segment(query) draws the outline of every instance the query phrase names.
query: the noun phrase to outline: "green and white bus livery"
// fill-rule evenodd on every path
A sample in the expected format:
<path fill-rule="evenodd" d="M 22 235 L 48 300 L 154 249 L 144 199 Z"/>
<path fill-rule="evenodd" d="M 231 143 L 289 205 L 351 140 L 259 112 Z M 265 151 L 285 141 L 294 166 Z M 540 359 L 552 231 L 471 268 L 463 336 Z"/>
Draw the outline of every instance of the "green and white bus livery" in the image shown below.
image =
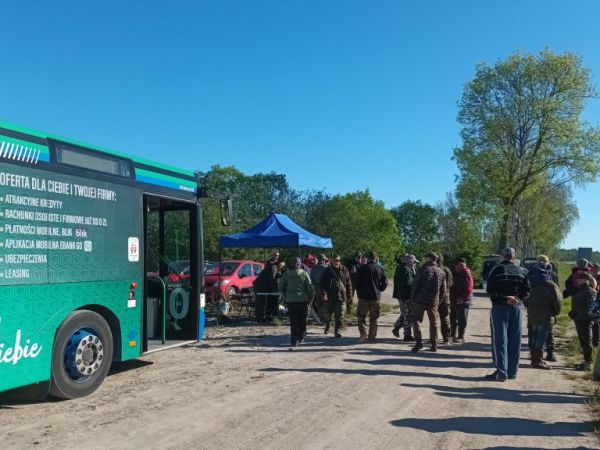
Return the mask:
<path fill-rule="evenodd" d="M 112 362 L 137 358 L 143 353 L 201 339 L 204 324 L 202 287 L 201 210 L 195 173 L 0 122 L 0 392 L 34 384 L 41 393 L 63 398 L 83 397 L 97 389 L 109 371 Z M 173 268 L 175 260 L 179 263 L 178 275 Z"/>

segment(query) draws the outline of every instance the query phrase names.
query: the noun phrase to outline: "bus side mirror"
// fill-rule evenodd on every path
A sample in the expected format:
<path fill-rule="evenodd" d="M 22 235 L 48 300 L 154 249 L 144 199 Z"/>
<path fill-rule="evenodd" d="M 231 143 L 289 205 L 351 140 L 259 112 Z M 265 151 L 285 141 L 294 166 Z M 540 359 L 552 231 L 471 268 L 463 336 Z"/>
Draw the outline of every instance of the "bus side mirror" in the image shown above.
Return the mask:
<path fill-rule="evenodd" d="M 233 221 L 233 204 L 232 199 L 229 198 L 225 199 L 220 199 L 220 208 L 221 222 L 223 226 L 230 226 Z"/>

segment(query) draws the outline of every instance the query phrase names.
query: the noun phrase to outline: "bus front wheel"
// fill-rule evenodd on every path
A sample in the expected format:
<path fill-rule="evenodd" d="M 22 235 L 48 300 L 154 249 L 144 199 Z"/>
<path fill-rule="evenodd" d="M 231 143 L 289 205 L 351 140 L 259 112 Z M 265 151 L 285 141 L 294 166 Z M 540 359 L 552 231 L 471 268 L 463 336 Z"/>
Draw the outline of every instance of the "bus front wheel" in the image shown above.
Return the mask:
<path fill-rule="evenodd" d="M 71 312 L 60 326 L 55 337 L 52 355 L 50 395 L 58 398 L 69 399 L 81 397 L 91 394 L 100 386 L 109 371 L 113 355 L 113 341 L 111 331 L 109 326 L 102 316 L 94 312 L 85 310 Z"/>

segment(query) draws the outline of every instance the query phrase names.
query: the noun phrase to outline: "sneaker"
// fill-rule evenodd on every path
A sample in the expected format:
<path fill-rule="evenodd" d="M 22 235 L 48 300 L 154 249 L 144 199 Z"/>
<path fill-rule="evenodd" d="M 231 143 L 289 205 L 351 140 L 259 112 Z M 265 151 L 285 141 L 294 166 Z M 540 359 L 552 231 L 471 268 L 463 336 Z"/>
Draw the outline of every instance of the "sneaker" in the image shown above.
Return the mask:
<path fill-rule="evenodd" d="M 514 380 L 518 377 L 515 375 L 508 375 L 508 379 L 513 380 Z"/>
<path fill-rule="evenodd" d="M 589 362 L 584 362 L 575 366 L 575 370 L 580 371 L 589 371 L 591 368 L 591 363 Z"/>
<path fill-rule="evenodd" d="M 452 337 L 452 342 L 455 343 L 459 343 L 460 341 L 460 339 L 455 337 L 453 339 Z"/>
<path fill-rule="evenodd" d="M 423 348 L 423 344 L 421 342 L 417 342 L 413 347 L 411 350 L 414 353 L 416 353 Z"/>
<path fill-rule="evenodd" d="M 392 334 L 397 338 L 401 337 L 400 336 L 399 333 L 399 329 L 394 327 L 392 330 Z"/>
<path fill-rule="evenodd" d="M 501 376 L 499 372 L 497 371 L 496 371 L 493 373 L 485 376 L 485 379 L 492 381 L 505 382 L 506 380 L 506 378 Z"/>
<path fill-rule="evenodd" d="M 404 335 L 403 341 L 406 342 L 414 342 L 414 339 L 412 335 L 408 334 L 406 335 Z"/>
<path fill-rule="evenodd" d="M 558 360 L 556 358 L 553 351 L 548 351 L 545 359 L 546 361 L 555 362 Z"/>
<path fill-rule="evenodd" d="M 341 338 L 342 336 L 339 332 L 335 332 L 334 337 L 337 338 Z"/>
<path fill-rule="evenodd" d="M 449 339 L 448 338 L 444 338 L 443 340 L 443 344 L 446 345 L 450 344 L 449 343 Z"/>
<path fill-rule="evenodd" d="M 328 329 L 324 329 L 324 334 L 327 335 L 328 333 Z"/>
<path fill-rule="evenodd" d="M 437 347 L 436 345 L 432 345 L 429 349 L 429 351 L 433 352 L 437 352 Z"/>
<path fill-rule="evenodd" d="M 367 340 L 367 336 L 365 335 L 361 335 L 358 339 L 359 342 L 366 342 Z"/>

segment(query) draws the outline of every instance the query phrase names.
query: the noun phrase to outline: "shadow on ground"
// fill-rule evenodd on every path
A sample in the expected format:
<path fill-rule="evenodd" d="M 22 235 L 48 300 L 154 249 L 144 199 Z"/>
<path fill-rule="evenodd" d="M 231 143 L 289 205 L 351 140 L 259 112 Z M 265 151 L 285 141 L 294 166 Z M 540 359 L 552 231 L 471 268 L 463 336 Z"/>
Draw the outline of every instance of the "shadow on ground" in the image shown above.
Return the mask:
<path fill-rule="evenodd" d="M 577 404 L 585 403 L 586 397 L 578 394 L 556 392 L 540 391 L 528 391 L 516 390 L 491 387 L 485 387 L 471 386 L 467 388 L 454 387 L 425 384 L 415 384 L 405 383 L 401 386 L 413 388 L 428 389 L 434 390 L 436 395 L 452 398 L 469 399 L 479 399 L 520 403 L 539 403 L 562 404 L 572 403 Z"/>
<path fill-rule="evenodd" d="M 457 381 L 482 381 L 483 377 L 467 377 L 449 374 L 434 373 L 414 371 L 404 371 L 384 369 L 355 369 L 333 368 L 284 368 L 268 367 L 270 368 L 259 369 L 259 371 L 273 373 L 282 372 L 293 372 L 323 374 L 353 375 L 374 376 L 387 376 L 410 377 L 447 379 Z"/>
<path fill-rule="evenodd" d="M 497 436 L 510 436 L 573 437 L 585 435 L 593 430 L 593 422 L 567 422 L 547 423 L 539 420 L 518 418 L 498 417 L 456 417 L 454 418 L 430 419 L 407 418 L 391 421 L 390 424 L 397 427 L 416 429 L 431 433 L 444 433 L 454 431 L 470 434 L 483 434 Z"/>

